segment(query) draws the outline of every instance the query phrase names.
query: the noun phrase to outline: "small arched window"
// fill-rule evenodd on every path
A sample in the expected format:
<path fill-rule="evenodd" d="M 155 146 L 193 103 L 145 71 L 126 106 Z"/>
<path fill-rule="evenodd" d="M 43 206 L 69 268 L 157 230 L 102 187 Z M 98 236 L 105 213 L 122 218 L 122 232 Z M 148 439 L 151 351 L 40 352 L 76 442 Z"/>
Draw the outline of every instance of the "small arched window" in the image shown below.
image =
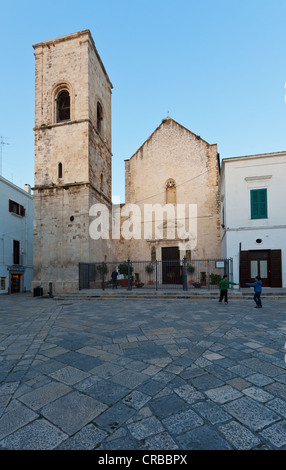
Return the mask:
<path fill-rule="evenodd" d="M 70 120 L 70 95 L 68 91 L 66 90 L 61 90 L 57 97 L 57 122 L 60 122 Z"/>
<path fill-rule="evenodd" d="M 58 179 L 61 179 L 62 177 L 62 165 L 61 161 L 58 165 Z"/>
<path fill-rule="evenodd" d="M 174 180 L 173 179 L 169 179 L 167 182 L 166 187 L 166 203 L 175 204 L 176 202 L 176 184 Z"/>
<path fill-rule="evenodd" d="M 100 190 L 102 193 L 103 189 L 103 175 L 101 172 L 100 179 Z"/>
<path fill-rule="evenodd" d="M 98 101 L 97 104 L 97 130 L 101 135 L 102 129 L 103 112 L 101 104 Z"/>
<path fill-rule="evenodd" d="M 151 259 L 152 261 L 156 261 L 156 248 L 157 247 L 153 246 L 151 248 Z"/>

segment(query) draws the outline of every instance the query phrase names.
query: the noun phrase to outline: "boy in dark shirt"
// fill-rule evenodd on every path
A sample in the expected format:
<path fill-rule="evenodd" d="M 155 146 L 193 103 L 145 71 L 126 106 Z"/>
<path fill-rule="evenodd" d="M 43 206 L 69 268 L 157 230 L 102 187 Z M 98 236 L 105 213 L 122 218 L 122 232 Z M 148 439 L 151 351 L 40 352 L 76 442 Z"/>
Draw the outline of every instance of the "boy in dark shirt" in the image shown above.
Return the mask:
<path fill-rule="evenodd" d="M 224 301 L 227 305 L 228 301 L 228 291 L 229 285 L 237 285 L 237 283 L 232 282 L 227 279 L 227 275 L 224 275 L 222 280 L 219 282 L 219 286 L 220 294 L 219 303 L 221 303 L 224 297 Z"/>

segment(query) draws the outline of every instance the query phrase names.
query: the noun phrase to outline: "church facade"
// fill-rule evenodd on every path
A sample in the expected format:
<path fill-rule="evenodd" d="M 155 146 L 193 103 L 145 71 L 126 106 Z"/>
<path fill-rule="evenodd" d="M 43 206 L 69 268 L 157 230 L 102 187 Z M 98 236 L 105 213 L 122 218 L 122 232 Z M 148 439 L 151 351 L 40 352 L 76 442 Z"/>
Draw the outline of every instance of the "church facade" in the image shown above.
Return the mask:
<path fill-rule="evenodd" d="M 153 133 L 125 164 L 125 203 L 115 208 L 111 199 L 111 168 L 112 164 L 111 135 L 111 106 L 112 84 L 97 51 L 89 29 L 35 45 L 35 159 L 34 214 L 34 273 L 33 288 L 40 285 L 46 293 L 52 283 L 53 292 L 59 293 L 79 289 L 79 263 L 118 262 L 129 259 L 146 261 L 150 260 L 181 259 L 185 256 L 189 259 L 221 259 L 221 227 L 219 186 L 220 164 L 216 144 L 210 144 L 169 117 L 163 120 Z M 104 222 L 109 229 L 100 235 Z M 116 220 L 120 225 L 114 230 Z"/>

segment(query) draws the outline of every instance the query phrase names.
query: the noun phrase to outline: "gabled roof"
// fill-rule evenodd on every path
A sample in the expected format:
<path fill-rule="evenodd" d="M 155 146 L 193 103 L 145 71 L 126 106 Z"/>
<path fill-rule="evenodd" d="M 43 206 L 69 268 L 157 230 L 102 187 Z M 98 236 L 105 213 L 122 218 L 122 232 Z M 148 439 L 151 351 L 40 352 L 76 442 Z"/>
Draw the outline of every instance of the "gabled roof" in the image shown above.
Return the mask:
<path fill-rule="evenodd" d="M 167 118 L 163 119 L 159 126 L 154 130 L 154 131 L 145 141 L 136 151 L 129 159 L 125 159 L 128 160 L 129 160 L 134 157 L 147 142 L 152 139 L 152 138 L 157 131 L 163 126 L 167 124 L 168 125 L 172 122 L 183 129 L 191 134 L 196 138 L 208 145 L 217 145 L 215 144 L 210 144 L 199 136 L 188 129 L 170 117 L 168 116 Z"/>

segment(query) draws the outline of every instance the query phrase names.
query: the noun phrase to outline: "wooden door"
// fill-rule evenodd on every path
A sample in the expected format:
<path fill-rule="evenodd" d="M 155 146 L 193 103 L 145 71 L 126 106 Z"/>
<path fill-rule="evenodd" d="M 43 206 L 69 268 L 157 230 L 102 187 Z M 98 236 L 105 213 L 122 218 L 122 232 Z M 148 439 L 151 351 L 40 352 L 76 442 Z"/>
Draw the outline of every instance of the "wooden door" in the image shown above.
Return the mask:
<path fill-rule="evenodd" d="M 240 283 L 241 287 L 245 287 L 245 283 L 250 282 L 254 282 L 256 275 L 260 276 L 264 287 L 282 287 L 282 273 L 281 250 L 252 250 L 248 251 L 240 251 Z"/>
<path fill-rule="evenodd" d="M 271 287 L 282 287 L 282 265 L 281 254 L 281 250 L 271 250 L 270 253 L 270 271 Z"/>
<path fill-rule="evenodd" d="M 182 272 L 180 264 L 180 252 L 178 247 L 167 247 L 162 249 L 162 278 L 163 284 L 182 284 Z"/>
<path fill-rule="evenodd" d="M 270 250 L 256 250 L 254 251 L 250 251 L 249 255 L 250 267 L 249 265 L 250 282 L 255 282 L 256 275 L 260 277 L 262 281 L 262 284 L 265 288 L 270 286 Z"/>

